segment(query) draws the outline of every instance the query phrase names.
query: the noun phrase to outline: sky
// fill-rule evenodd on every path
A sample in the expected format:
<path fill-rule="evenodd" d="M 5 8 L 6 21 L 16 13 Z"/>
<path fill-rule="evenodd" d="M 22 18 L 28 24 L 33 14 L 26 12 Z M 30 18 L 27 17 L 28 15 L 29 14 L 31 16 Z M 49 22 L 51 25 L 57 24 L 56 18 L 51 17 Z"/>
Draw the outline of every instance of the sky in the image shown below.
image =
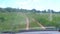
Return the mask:
<path fill-rule="evenodd" d="M 44 10 L 47 9 L 45 10 L 50 9 L 57 11 L 60 11 L 60 0 L 0 0 L 0 7 L 4 8 L 7 7 L 18 8 L 27 9 L 31 10 L 32 9 L 40 10 Z"/>

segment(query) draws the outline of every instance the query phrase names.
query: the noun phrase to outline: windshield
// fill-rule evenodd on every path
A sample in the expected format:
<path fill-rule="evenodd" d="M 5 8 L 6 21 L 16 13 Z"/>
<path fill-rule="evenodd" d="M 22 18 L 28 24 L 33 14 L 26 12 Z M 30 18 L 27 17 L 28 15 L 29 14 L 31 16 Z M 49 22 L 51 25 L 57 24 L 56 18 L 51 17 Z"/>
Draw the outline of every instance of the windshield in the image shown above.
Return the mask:
<path fill-rule="evenodd" d="M 0 0 L 0 32 L 15 32 L 27 30 L 40 30 L 40 31 L 44 30 L 44 31 L 48 30 L 51 31 L 49 30 L 56 31 L 60 29 L 60 8 L 59 10 L 60 6 L 59 4 L 60 2 L 59 3 L 60 0 Z"/>

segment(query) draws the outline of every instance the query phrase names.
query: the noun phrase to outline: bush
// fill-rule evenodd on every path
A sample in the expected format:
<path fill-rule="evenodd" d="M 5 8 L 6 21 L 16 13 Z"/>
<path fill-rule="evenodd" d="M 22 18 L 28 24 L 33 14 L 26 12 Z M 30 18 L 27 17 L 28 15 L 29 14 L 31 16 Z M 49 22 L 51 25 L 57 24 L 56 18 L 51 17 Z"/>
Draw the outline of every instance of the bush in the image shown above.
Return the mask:
<path fill-rule="evenodd" d="M 5 18 L 4 17 L 0 17 L 1 22 L 4 22 L 5 20 Z"/>

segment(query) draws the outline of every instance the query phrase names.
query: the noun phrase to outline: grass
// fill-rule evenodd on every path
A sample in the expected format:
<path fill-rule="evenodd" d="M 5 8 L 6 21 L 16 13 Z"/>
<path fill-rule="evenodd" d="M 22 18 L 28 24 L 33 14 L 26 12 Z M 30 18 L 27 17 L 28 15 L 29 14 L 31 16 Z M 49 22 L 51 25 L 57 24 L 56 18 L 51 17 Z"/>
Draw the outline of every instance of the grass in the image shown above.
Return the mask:
<path fill-rule="evenodd" d="M 45 26 L 49 26 L 60 27 L 60 15 L 58 14 L 52 14 L 52 21 L 50 21 L 50 17 L 48 13 L 39 14 L 33 13 L 31 14 L 27 14 L 28 16 L 33 18 Z"/>
<path fill-rule="evenodd" d="M 0 21 L 0 31 L 8 31 L 17 30 L 18 28 L 18 30 L 22 28 L 25 28 L 25 23 L 26 25 L 25 18 L 24 16 L 20 14 L 15 12 L 14 13 L 10 12 L 12 13 L 0 13 L 0 18 L 2 17 L 5 19 L 3 20 L 5 21 L 1 22 L 1 18 Z"/>
<path fill-rule="evenodd" d="M 28 16 L 30 22 L 30 28 L 33 28 L 33 27 L 41 27 L 37 23 L 32 20 L 33 17 L 37 21 L 43 25 L 45 26 L 55 26 L 55 27 L 60 27 L 60 14 L 52 14 L 52 21 L 49 21 L 50 18 L 49 18 L 49 14 L 48 13 L 44 13 L 44 14 L 29 13 L 29 14 L 26 14 L 26 16 L 20 13 L 20 12 L 10 12 L 9 14 L 8 12 L 2 13 L 0 12 L 0 31 L 19 31 L 19 30 L 22 30 L 26 28 L 26 16 Z M 3 18 L 1 19 L 1 18 Z M 3 20 L 2 20 L 3 19 Z"/>

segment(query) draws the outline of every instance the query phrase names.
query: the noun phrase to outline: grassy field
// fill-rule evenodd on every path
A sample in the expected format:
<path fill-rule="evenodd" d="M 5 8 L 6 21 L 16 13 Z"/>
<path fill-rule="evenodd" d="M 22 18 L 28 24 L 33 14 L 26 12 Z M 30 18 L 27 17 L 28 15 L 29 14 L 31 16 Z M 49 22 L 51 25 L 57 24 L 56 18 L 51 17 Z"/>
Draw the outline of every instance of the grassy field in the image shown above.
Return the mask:
<path fill-rule="evenodd" d="M 29 18 L 29 21 L 30 21 L 30 26 L 29 27 L 32 28 L 32 27 L 41 27 L 38 24 L 36 24 L 36 22 L 33 21 L 32 18 L 34 18 L 34 19 L 46 27 L 46 26 L 54 26 L 54 27 L 60 27 L 60 14 L 52 14 L 52 21 L 49 21 L 50 18 L 49 18 L 49 14 L 48 13 L 43 13 L 43 14 L 29 13 L 29 14 L 25 14 L 24 16 L 22 13 L 19 12 L 10 12 L 9 14 L 8 12 L 2 13 L 0 12 L 0 31 L 19 31 L 19 30 L 22 30 L 24 28 L 25 29 L 26 28 L 26 16 Z M 25 16 L 25 15 L 27 15 Z"/>
<path fill-rule="evenodd" d="M 31 18 L 33 18 L 46 27 L 47 26 L 49 26 L 60 27 L 60 15 L 58 14 L 52 14 L 52 21 L 50 21 L 50 14 L 47 13 L 39 14 L 34 13 L 36 14 L 31 13 L 33 14 L 26 14 Z"/>
<path fill-rule="evenodd" d="M 16 12 L 12 13 L 0 13 L 0 31 L 16 31 L 26 27 L 25 25 L 26 23 L 25 24 L 26 20 L 25 22 L 25 17 L 19 13 L 14 13 Z M 3 19 L 4 20 L 1 19 L 2 17 Z"/>

